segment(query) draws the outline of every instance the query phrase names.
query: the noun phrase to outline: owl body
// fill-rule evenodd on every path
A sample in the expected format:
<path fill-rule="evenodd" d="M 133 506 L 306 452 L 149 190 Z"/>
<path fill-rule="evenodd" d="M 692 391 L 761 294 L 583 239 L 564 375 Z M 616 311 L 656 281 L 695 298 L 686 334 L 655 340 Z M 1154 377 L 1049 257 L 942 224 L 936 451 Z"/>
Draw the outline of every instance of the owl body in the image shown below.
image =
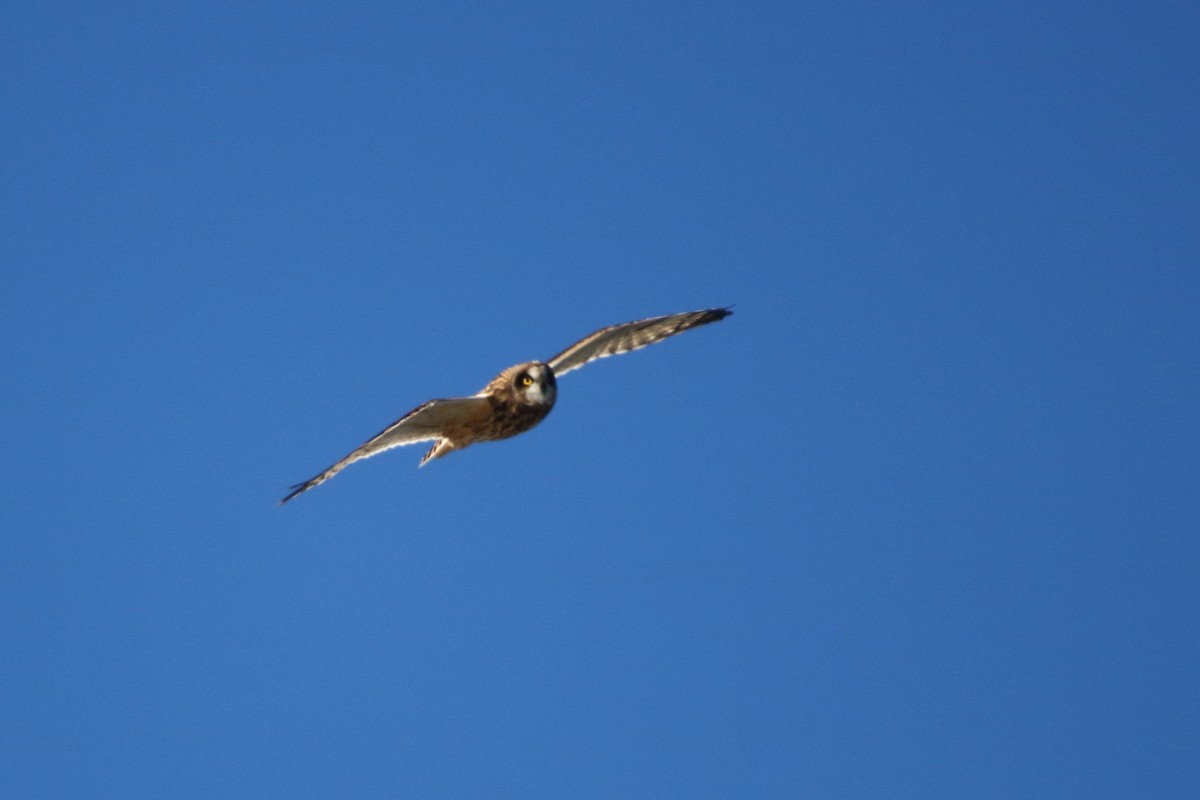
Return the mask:
<path fill-rule="evenodd" d="M 433 445 L 422 459 L 421 464 L 440 458 L 455 450 L 463 449 L 473 443 L 505 439 L 530 430 L 543 420 L 553 407 L 557 394 L 556 378 L 551 368 L 543 362 L 527 362 L 506 369 L 488 383 L 476 397 L 487 400 L 487 409 L 481 406 L 478 413 L 465 416 L 455 424 L 446 428 L 443 437 Z"/>

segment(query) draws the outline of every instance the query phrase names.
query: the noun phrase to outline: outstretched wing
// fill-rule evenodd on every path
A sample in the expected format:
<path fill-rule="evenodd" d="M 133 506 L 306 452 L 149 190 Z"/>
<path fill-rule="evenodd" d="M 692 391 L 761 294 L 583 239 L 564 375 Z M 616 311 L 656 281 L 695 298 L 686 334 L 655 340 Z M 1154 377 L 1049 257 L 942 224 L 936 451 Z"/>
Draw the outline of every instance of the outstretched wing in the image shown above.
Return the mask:
<path fill-rule="evenodd" d="M 617 354 L 633 351 L 695 327 L 724 319 L 732 313 L 728 308 L 717 308 L 656 317 L 614 325 L 596 331 L 555 356 L 547 362 L 556 375 L 561 375 L 578 368 L 593 360 Z"/>
<path fill-rule="evenodd" d="M 281 505 L 302 493 L 328 480 L 350 464 L 389 449 L 422 441 L 440 439 L 450 430 L 489 414 L 491 410 L 490 402 L 484 397 L 475 396 L 463 398 L 435 399 L 420 405 L 340 460 L 309 480 L 291 487 L 290 493 L 280 501 Z"/>

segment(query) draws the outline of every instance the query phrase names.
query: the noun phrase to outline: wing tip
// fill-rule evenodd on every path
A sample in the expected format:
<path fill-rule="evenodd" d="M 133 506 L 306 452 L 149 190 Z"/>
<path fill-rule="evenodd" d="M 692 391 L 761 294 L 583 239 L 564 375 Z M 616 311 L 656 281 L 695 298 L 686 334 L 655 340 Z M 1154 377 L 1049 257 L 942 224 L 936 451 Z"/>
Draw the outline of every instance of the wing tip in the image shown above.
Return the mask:
<path fill-rule="evenodd" d="M 712 308 L 691 312 L 682 320 L 682 330 L 699 326 L 722 320 L 733 314 L 732 305 L 728 306 Z"/>
<path fill-rule="evenodd" d="M 706 309 L 703 313 L 705 322 L 718 321 L 732 315 L 733 304 L 728 306 Z"/>
<path fill-rule="evenodd" d="M 278 501 L 277 506 L 282 506 L 294 498 L 316 485 L 315 481 L 309 480 L 289 487 L 290 491 L 285 497 Z"/>

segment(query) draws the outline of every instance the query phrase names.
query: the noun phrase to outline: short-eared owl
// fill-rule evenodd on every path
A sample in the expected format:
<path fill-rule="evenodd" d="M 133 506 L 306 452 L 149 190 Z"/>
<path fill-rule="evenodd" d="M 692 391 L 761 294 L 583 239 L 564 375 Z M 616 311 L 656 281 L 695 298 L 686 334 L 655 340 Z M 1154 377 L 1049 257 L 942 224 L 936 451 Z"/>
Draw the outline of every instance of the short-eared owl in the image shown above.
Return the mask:
<path fill-rule="evenodd" d="M 504 370 L 474 396 L 431 400 L 417 407 L 340 460 L 309 480 L 294 486 L 281 504 L 326 481 L 350 464 L 394 447 L 430 440 L 435 442 L 421 460 L 421 465 L 475 443 L 507 438 L 532 429 L 551 411 L 556 399 L 556 378 L 596 359 L 635 350 L 698 326 L 721 320 L 733 313 L 725 307 L 662 316 L 610 326 L 596 331 L 548 360 L 522 363 Z"/>

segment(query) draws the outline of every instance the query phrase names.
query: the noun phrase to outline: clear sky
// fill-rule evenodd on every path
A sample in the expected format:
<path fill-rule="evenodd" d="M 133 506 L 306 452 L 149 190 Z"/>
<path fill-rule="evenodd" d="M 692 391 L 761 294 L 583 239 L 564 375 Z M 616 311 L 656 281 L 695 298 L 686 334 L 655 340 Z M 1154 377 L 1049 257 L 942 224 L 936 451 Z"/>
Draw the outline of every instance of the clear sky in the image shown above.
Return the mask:
<path fill-rule="evenodd" d="M 0 12 L 0 333 L 4 341 L 0 387 L 0 796 L 7 798 L 618 798 L 1107 798 L 1200 796 L 1200 10 L 1194 2 L 862 3 L 64 3 L 15 1 Z M 420 446 L 363 461 L 281 509 L 278 498 L 422 400 L 473 393 L 506 365 L 550 355 L 602 324 L 732 303 L 732 318 L 562 378 L 557 408 L 536 431 L 417 468 Z"/>

